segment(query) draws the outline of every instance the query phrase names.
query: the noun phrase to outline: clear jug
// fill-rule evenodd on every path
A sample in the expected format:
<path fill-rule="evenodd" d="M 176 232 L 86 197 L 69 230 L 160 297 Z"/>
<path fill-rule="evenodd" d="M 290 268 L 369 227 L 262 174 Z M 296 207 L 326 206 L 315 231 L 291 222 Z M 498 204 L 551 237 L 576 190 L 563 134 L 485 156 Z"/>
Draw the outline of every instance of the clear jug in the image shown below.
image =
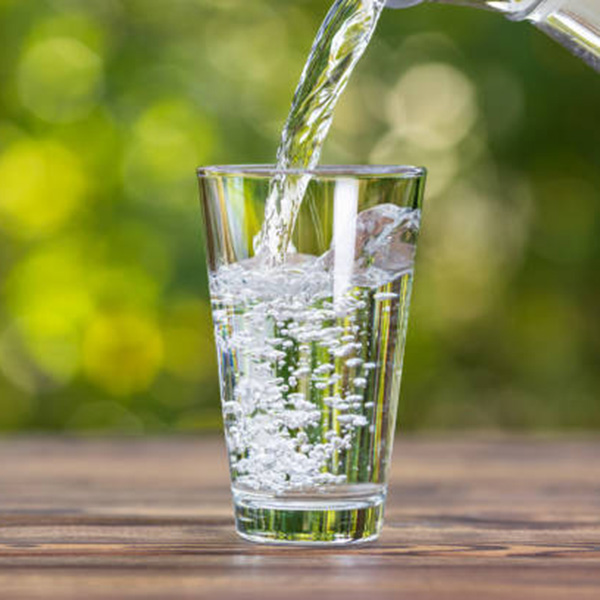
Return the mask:
<path fill-rule="evenodd" d="M 418 4 L 424 1 L 475 7 L 502 13 L 511 20 L 520 21 L 524 20 L 530 22 L 556 40 L 595 69 L 600 72 L 600 0 L 387 0 L 386 5 L 391 8 L 404 8 Z"/>

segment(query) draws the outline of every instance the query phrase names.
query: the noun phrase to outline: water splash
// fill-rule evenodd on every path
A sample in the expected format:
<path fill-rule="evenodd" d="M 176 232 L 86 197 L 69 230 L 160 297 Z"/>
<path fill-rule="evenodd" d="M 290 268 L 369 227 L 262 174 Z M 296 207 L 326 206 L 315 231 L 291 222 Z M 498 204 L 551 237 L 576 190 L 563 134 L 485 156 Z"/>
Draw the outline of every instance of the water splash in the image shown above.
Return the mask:
<path fill-rule="evenodd" d="M 336 0 L 319 30 L 295 93 L 291 109 L 284 127 L 277 155 L 277 172 L 271 182 L 262 229 L 254 241 L 255 252 L 265 264 L 276 265 L 284 262 L 301 202 L 311 177 L 306 171 L 314 168 L 318 163 L 324 141 L 332 123 L 334 109 L 345 88 L 354 69 L 365 51 L 374 32 L 384 5 L 384 0 Z M 295 168 L 303 171 L 294 173 Z"/>

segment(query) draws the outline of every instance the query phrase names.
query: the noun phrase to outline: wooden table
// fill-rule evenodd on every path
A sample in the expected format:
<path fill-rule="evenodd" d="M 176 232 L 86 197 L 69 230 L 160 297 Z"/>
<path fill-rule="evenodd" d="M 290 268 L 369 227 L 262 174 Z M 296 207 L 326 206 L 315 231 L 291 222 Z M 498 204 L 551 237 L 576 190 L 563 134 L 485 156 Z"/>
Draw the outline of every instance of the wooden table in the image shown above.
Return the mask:
<path fill-rule="evenodd" d="M 600 440 L 562 440 L 423 438 L 402 437 L 397 444 L 385 530 L 379 542 L 369 546 L 335 550 L 257 546 L 242 541 L 234 534 L 224 449 L 219 439 L 116 440 L 6 439 L 0 442 L 0 599 L 32 598 L 125 599 L 183 598 L 330 599 L 506 599 L 600 599 Z"/>

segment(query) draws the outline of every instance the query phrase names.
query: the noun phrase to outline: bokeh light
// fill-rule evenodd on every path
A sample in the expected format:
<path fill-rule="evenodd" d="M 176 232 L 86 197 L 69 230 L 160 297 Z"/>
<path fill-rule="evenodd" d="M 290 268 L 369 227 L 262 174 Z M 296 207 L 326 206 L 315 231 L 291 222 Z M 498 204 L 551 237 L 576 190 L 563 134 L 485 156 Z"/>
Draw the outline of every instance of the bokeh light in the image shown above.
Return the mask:
<path fill-rule="evenodd" d="M 206 163 L 214 148 L 214 134 L 210 123 L 200 112 L 184 102 L 176 100 L 165 100 L 157 103 L 143 112 L 134 124 L 132 133 L 125 159 L 125 184 L 128 191 L 132 196 L 142 201 L 179 206 L 183 203 L 188 206 L 189 192 L 194 182 L 190 175 L 197 166 Z"/>
<path fill-rule="evenodd" d="M 402 75 L 396 86 L 388 96 L 386 112 L 391 129 L 412 144 L 434 150 L 447 149 L 461 142 L 473 126 L 477 118 L 477 111 L 474 86 L 462 72 L 450 65 L 442 63 L 425 63 L 412 68 Z"/>
<path fill-rule="evenodd" d="M 115 395 L 128 395 L 146 390 L 150 386 L 162 363 L 163 357 L 163 342 L 160 330 L 154 321 L 139 314 L 117 313 L 96 314 L 88 325 L 84 334 L 83 351 L 83 359 L 84 369 L 89 378 L 108 392 Z"/>
<path fill-rule="evenodd" d="M 85 174 L 76 155 L 62 145 L 52 140 L 30 140 L 17 141 L 7 148 L 0 156 L 0 228 L 14 237 L 27 238 L 50 234 L 66 223 L 83 201 L 87 185 Z"/>
<path fill-rule="evenodd" d="M 82 251 L 85 247 L 80 240 L 64 239 L 47 245 L 40 251 L 32 253 L 15 265 L 5 284 L 5 306 L 29 356 L 39 370 L 56 382 L 65 383 L 75 375 L 80 364 L 79 347 L 81 329 L 93 310 L 94 302 L 89 285 L 89 269 Z"/>
<path fill-rule="evenodd" d="M 63 37 L 41 41 L 26 50 L 21 60 L 18 72 L 18 88 L 22 104 L 40 118 L 52 122 L 70 122 L 85 116 L 98 102 L 103 80 L 103 67 L 101 58 L 87 46 L 76 39 Z"/>

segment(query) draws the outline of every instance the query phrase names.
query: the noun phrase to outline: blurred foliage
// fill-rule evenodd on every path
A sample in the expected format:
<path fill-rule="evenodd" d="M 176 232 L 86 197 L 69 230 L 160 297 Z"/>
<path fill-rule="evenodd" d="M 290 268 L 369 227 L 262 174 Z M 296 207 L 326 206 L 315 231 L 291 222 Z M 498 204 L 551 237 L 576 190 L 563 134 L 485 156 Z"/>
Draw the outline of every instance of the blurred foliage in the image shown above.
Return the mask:
<path fill-rule="evenodd" d="M 193 169 L 202 163 L 271 162 L 294 87 L 328 2 L 323 0 L 37 0 L 0 0 L 0 280 L 0 427 L 5 429 L 152 431 L 214 428 L 220 425 L 218 389 Z M 385 13 L 373 43 L 342 101 L 326 151 L 326 162 L 418 163 L 430 167 L 430 178 L 407 355 L 401 417 L 403 427 L 600 428 L 600 278 L 600 161 L 599 76 L 534 29 L 484 12 L 436 5 Z"/>

